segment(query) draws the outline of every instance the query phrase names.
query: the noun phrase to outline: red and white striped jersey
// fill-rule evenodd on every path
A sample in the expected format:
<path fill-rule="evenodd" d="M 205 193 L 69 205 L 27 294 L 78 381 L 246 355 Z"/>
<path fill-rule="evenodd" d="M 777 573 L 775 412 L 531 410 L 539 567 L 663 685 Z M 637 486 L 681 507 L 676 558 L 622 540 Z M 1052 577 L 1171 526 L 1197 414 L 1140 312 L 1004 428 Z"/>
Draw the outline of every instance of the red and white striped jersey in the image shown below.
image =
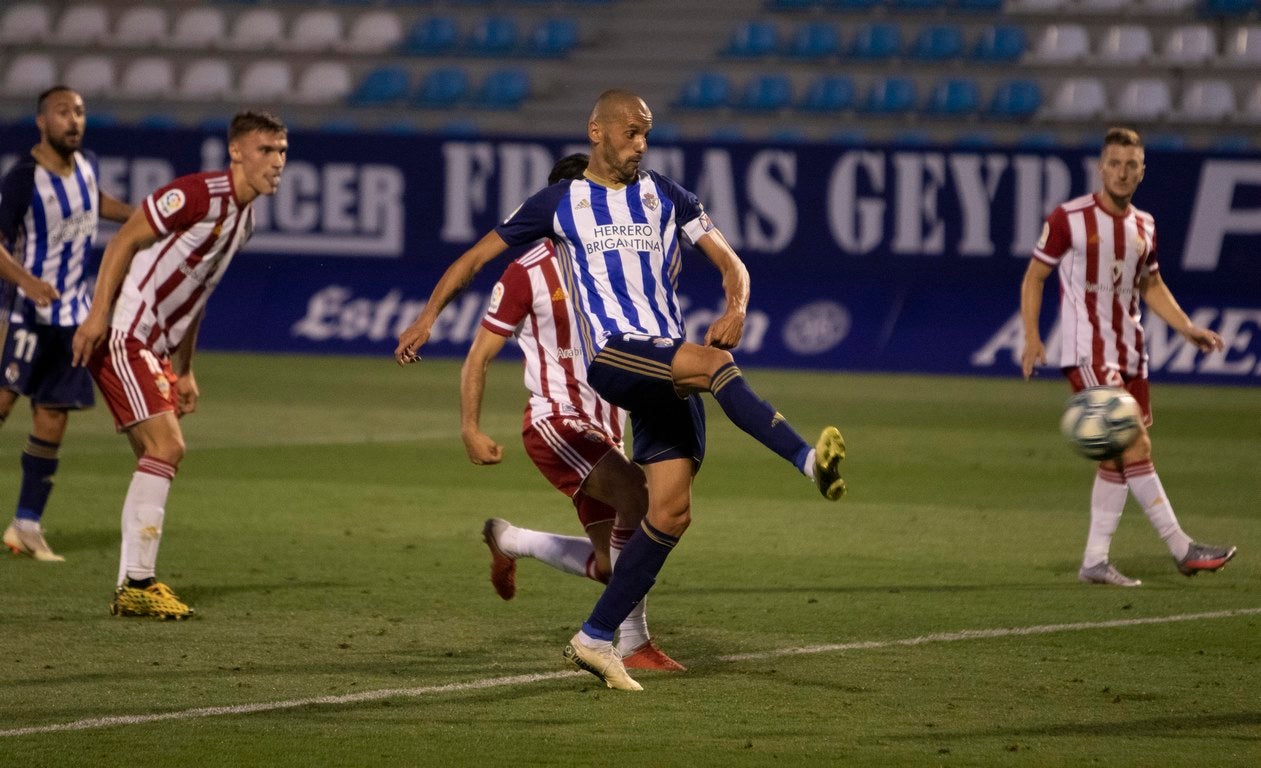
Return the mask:
<path fill-rule="evenodd" d="M 179 345 L 194 318 L 198 316 L 234 255 L 252 234 L 254 223 L 252 206 L 237 203 L 229 170 L 183 176 L 150 194 L 141 205 L 145 215 L 160 240 L 135 255 L 123 282 L 110 325 L 139 340 L 157 354 L 168 354 Z"/>
<path fill-rule="evenodd" d="M 1128 376 L 1147 376 L 1147 359 L 1141 322 L 1139 283 L 1146 276 L 1158 272 L 1154 217 L 1130 205 L 1124 215 L 1114 216 L 1102 207 L 1095 195 L 1086 195 L 1060 205 L 1048 217 L 1032 257 L 1057 268 L 1061 286 L 1060 319 L 1062 344 L 1059 357 L 1060 367 L 1088 367 L 1096 372 L 1113 370 Z"/>
<path fill-rule="evenodd" d="M 576 317 L 560 275 L 552 243 L 543 241 L 510 264 L 494 287 L 488 308 L 481 322 L 482 327 L 501 336 L 515 335 L 524 356 L 525 384 L 531 395 L 525 411 L 525 424 L 531 424 L 551 416 L 581 416 L 599 427 L 618 444 L 622 441 L 625 412 L 601 399 L 587 381 Z"/>

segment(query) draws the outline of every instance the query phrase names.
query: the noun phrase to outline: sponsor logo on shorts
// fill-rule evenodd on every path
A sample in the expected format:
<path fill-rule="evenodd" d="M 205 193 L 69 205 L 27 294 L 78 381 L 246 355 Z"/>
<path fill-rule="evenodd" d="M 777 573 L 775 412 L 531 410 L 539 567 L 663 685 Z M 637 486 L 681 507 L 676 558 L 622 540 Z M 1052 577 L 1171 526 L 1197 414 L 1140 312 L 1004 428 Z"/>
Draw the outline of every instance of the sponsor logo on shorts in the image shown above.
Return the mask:
<path fill-rule="evenodd" d="M 10 384 L 16 383 L 20 375 L 20 368 L 16 362 L 11 362 L 6 368 L 4 374 L 6 381 Z"/>
<path fill-rule="evenodd" d="M 159 374 L 155 376 L 155 383 L 160 394 L 164 398 L 170 398 L 170 383 L 164 375 Z"/>
<path fill-rule="evenodd" d="M 661 348 L 670 348 L 674 346 L 674 342 L 672 339 L 663 337 L 656 337 L 651 340 L 654 347 Z"/>

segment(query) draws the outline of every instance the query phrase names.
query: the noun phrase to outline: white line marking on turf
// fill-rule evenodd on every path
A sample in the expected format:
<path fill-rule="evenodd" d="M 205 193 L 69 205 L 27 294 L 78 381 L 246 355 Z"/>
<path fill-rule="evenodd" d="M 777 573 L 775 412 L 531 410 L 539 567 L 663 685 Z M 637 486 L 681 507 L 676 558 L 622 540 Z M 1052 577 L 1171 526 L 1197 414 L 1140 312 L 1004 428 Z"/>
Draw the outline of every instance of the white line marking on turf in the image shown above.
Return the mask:
<path fill-rule="evenodd" d="M 0 737 L 30 735 L 104 728 L 108 727 L 274 711 L 317 705 L 343 705 L 397 698 L 413 698 L 452 693 L 460 693 L 558 680 L 588 674 L 580 671 L 573 670 L 490 678 L 432 686 L 365 691 L 359 693 L 226 706 L 206 707 L 159 713 L 111 716 L 20 728 L 0 729 Z M 722 656 L 717 658 L 723 662 L 757 661 L 801 655 L 858 650 L 868 650 L 970 640 L 1015 637 L 1097 629 L 1119 628 L 1238 617 L 1261 614 L 1261 607 L 1177 615 L 1093 622 L 1083 622 L 936 633 L 911 638 L 818 645 Z"/>

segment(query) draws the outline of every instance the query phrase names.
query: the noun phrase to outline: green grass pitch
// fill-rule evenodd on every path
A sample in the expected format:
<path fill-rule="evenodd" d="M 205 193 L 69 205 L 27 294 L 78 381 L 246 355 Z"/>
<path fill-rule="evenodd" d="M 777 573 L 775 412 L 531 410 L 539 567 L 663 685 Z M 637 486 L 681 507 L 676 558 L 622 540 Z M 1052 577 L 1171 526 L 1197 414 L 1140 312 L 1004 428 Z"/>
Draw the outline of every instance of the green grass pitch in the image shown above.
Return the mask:
<path fill-rule="evenodd" d="M 178 623 L 111 618 L 106 610 L 117 567 L 119 510 L 134 461 L 103 407 L 73 418 L 45 527 L 66 564 L 43 564 L 3 554 L 0 572 L 0 766 L 766 766 L 771 765 L 1256 766 L 1261 754 L 1261 388 L 1154 387 L 1156 464 L 1186 531 L 1202 541 L 1238 544 L 1240 555 L 1223 572 L 1184 579 L 1132 500 L 1113 545 L 1113 561 L 1145 585 L 1137 590 L 1081 586 L 1074 578 L 1086 531 L 1092 465 L 1070 453 L 1056 427 L 1067 390 L 1063 382 L 746 371 L 751 383 L 811 440 L 827 422 L 840 425 L 849 445 L 849 497 L 831 505 L 791 468 L 732 427 L 709 399 L 709 455 L 694 490 L 694 524 L 666 566 L 648 602 L 649 621 L 662 646 L 691 669 L 685 674 L 640 673 L 643 694 L 607 692 L 590 675 L 568 674 L 559 653 L 598 595 L 598 586 L 528 561 L 519 564 L 517 599 L 501 602 L 489 586 L 481 521 L 499 515 L 526 526 L 579 534 L 571 506 L 536 473 L 519 444 L 523 391 L 516 362 L 493 367 L 483 426 L 508 449 L 503 465 L 477 468 L 466 461 L 458 434 L 457 362 L 428 360 L 400 371 L 389 359 L 209 354 L 197 358 L 202 408 L 184 422 L 189 449 L 168 504 L 159 575 L 199 611 L 196 620 Z M 0 504 L 16 500 L 19 452 L 29 421 L 22 405 L 0 434 Z M 93 727 L 13 735 L 15 729 L 72 724 Z M 1198 621 L 1165 618 L 1234 611 Z M 975 638 L 951 634 L 967 630 L 998 630 Z"/>

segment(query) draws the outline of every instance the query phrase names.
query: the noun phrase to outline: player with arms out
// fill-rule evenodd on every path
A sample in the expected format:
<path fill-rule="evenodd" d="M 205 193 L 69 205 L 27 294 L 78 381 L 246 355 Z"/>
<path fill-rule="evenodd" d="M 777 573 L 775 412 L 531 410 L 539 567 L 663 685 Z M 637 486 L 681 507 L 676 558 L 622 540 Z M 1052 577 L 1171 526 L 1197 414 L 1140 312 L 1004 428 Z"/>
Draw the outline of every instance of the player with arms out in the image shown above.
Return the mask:
<path fill-rule="evenodd" d="M 71 366 L 71 339 L 91 306 L 89 292 L 95 266 L 92 249 L 100 217 L 122 223 L 132 212 L 130 207 L 99 190 L 97 158 L 82 147 L 87 115 L 81 95 L 59 84 L 38 96 L 36 122 L 41 140 L 0 180 L 0 237 L 17 259 L 0 244 L 0 335 L 4 346 L 0 362 L 0 424 L 8 417 L 19 396 L 28 397 L 32 408 L 32 428 L 21 457 L 22 476 L 14 519 L 3 532 L 3 542 L 12 552 L 48 562 L 65 560 L 51 549 L 43 535 L 42 520 L 50 496 L 70 412 L 90 408 L 95 402 L 91 377 L 85 370 Z"/>
<path fill-rule="evenodd" d="M 1161 278 L 1157 259 L 1154 217 L 1130 204 L 1145 171 L 1144 149 L 1137 131 L 1114 127 L 1106 132 L 1099 167 L 1102 190 L 1061 204 L 1049 215 L 1021 285 L 1021 316 L 1025 338 L 1021 369 L 1026 380 L 1033 375 L 1035 365 L 1047 363 L 1047 354 L 1038 326 L 1046 278 L 1058 267 L 1061 290 L 1060 315 L 1062 345 L 1057 362 L 1075 392 L 1091 386 L 1123 387 L 1133 395 L 1143 413 L 1140 435 L 1119 459 L 1099 463 L 1091 497 L 1091 521 L 1079 581 L 1136 588 L 1141 582 L 1121 574 L 1109 561 L 1110 546 L 1129 494 L 1133 494 L 1173 556 L 1177 569 L 1186 576 L 1220 569 L 1234 556 L 1236 549 L 1195 543 L 1181 528 L 1152 461 L 1152 445 L 1148 429 L 1152 423 L 1145 347 L 1139 298 L 1166 323 L 1204 353 L 1223 349 L 1223 341 L 1217 333 L 1194 325 Z"/>
<path fill-rule="evenodd" d="M 625 457 L 621 446 L 625 412 L 601 399 L 589 386 L 578 346 L 577 322 L 565 292 L 551 242 L 545 239 L 509 265 L 493 289 L 490 305 L 474 338 L 461 373 L 461 408 L 462 436 L 470 461 L 481 466 L 500 463 L 504 449 L 480 429 L 480 416 L 487 368 L 513 334 L 524 355 L 524 381 L 531 395 L 526 407 L 522 434 L 527 453 L 541 473 L 559 490 L 571 498 L 588 538 L 524 529 L 497 518 L 486 521 L 483 535 L 492 555 L 491 578 L 498 594 L 506 600 L 515 595 L 515 558 L 532 557 L 564 572 L 606 583 L 622 549 L 647 510 L 647 493 L 643 471 Z M 681 671 L 685 668 L 666 655 L 649 636 L 644 599 L 618 628 L 616 644 L 628 668 Z M 547 182 L 580 178 L 588 165 L 588 155 L 578 153 L 559 160 Z"/>
<path fill-rule="evenodd" d="M 592 152 L 585 178 L 551 186 L 532 196 L 508 220 L 486 235 L 446 270 L 417 320 L 402 332 L 395 354 L 401 365 L 415 360 L 441 310 L 483 266 L 512 246 L 551 238 L 578 321 L 588 381 L 601 397 L 632 414 L 634 461 L 644 467 L 650 504 L 644 520 L 625 546 L 611 578 L 594 611 L 565 649 L 566 659 L 617 689 L 640 690 L 641 686 L 629 676 L 612 641 L 619 624 L 648 593 L 668 555 L 690 523 L 692 484 L 704 456 L 704 410 L 698 393 L 710 392 L 731 421 L 813 480 L 826 499 L 837 500 L 846 490 L 838 469 L 845 449 L 838 429 L 826 427 L 814 447 L 806 443 L 776 409 L 753 392 L 728 351 L 741 340 L 750 286 L 747 270 L 693 194 L 656 172 L 639 170 L 654 118 L 643 100 L 629 91 L 614 89 L 600 95 L 588 121 L 587 133 Z M 684 239 L 695 245 L 720 273 L 726 301 L 724 312 L 708 327 L 703 344 L 688 343 L 676 290 Z"/>
<path fill-rule="evenodd" d="M 91 311 L 73 338 L 73 364 L 88 367 L 113 415 L 118 430 L 125 433 L 138 460 L 122 509 L 122 539 L 118 583 L 110 611 L 116 615 L 183 619 L 194 612 L 154 575 L 167 498 L 185 447 L 178 418 L 196 411 L 199 393 L 192 366 L 197 333 L 208 298 L 239 249 L 254 231 L 253 200 L 276 192 L 288 153 L 287 129 L 279 119 L 263 112 L 238 112 L 228 129 L 229 169 L 183 176 L 150 194 L 109 243 L 104 254 Z"/>

